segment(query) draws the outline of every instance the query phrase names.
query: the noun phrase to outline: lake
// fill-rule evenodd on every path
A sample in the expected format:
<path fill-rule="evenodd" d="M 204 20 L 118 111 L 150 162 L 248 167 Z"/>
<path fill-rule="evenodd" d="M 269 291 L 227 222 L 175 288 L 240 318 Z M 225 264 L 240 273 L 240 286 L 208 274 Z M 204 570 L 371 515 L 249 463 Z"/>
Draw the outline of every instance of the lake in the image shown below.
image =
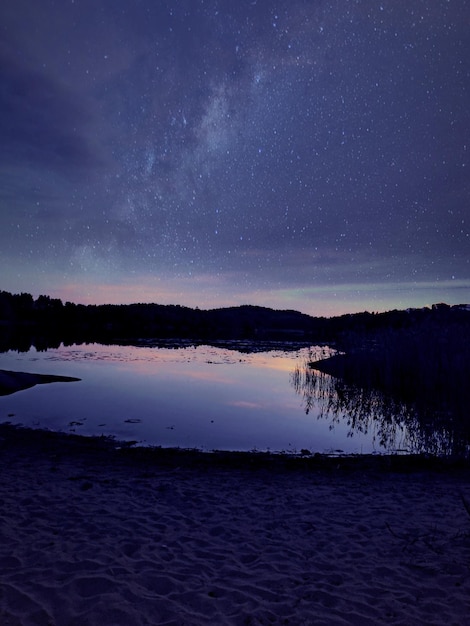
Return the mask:
<path fill-rule="evenodd" d="M 347 416 L 325 410 L 325 398 L 307 396 L 298 377 L 307 362 L 328 356 L 333 352 L 326 347 L 315 346 L 294 350 L 277 349 L 247 353 L 224 347 L 202 346 L 162 347 L 83 344 L 38 351 L 33 348 L 26 352 L 11 351 L 0 354 L 0 369 L 79 377 L 81 381 L 40 385 L 0 398 L 0 420 L 35 427 L 87 435 L 113 435 L 119 440 L 136 441 L 141 445 L 193 448 L 204 450 L 252 450 L 295 453 L 306 449 L 313 453 L 389 453 L 403 448 L 407 431 L 397 425 L 392 439 L 381 443 L 379 435 L 380 421 L 369 423 L 367 428 L 352 430 Z"/>

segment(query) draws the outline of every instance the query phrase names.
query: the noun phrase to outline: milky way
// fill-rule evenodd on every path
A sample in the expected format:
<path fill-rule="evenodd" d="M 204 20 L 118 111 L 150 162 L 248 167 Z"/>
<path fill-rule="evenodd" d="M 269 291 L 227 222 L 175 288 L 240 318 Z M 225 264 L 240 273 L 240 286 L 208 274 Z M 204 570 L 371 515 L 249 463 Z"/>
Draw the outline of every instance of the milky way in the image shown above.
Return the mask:
<path fill-rule="evenodd" d="M 84 0 L 4 0 L 1 5 L 0 174 L 0 290 L 46 294 L 80 302 L 170 302 L 205 308 L 247 303 L 297 309 L 314 314 L 420 306 L 444 300 L 450 303 L 470 301 L 470 230 L 468 134 L 470 123 L 470 7 L 459 0 L 220 1 Z"/>

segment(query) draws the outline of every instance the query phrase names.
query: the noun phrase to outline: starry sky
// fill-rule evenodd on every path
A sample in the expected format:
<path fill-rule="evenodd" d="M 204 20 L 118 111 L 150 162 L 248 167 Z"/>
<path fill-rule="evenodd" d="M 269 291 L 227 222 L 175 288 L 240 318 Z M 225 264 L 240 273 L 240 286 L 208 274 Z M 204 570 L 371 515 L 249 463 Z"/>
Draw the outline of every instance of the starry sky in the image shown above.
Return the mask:
<path fill-rule="evenodd" d="M 53 296 L 79 303 L 158 302 L 204 308 L 248 304 L 294 309 L 317 316 L 423 306 L 442 301 L 452 304 L 470 302 L 470 3 L 460 0 L 102 0 L 3 0 L 0 7 L 0 290 Z"/>

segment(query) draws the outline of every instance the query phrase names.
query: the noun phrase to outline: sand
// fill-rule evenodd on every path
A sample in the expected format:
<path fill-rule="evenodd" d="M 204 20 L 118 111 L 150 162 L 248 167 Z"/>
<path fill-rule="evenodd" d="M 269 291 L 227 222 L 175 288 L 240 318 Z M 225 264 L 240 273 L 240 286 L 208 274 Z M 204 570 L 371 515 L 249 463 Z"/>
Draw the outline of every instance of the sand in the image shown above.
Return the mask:
<path fill-rule="evenodd" d="M 468 469 L 426 469 L 382 464 L 350 464 L 338 459 L 304 465 L 250 463 L 245 456 L 238 465 L 168 454 L 159 460 L 149 455 L 133 456 L 90 441 L 83 445 L 78 438 L 53 440 L 2 426 L 0 448 L 0 625 L 77 625 L 316 624 L 346 624 L 461 625 L 470 623 L 470 514 L 465 505 L 470 502 L 470 477 Z"/>

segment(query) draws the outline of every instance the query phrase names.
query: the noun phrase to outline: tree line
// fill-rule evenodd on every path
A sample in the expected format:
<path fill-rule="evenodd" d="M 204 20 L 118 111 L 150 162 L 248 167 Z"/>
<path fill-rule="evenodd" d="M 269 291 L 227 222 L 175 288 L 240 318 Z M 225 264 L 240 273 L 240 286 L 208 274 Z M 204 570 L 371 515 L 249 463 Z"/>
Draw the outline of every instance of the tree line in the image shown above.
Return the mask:
<path fill-rule="evenodd" d="M 426 308 L 380 313 L 363 312 L 327 318 L 311 316 L 292 310 L 277 310 L 251 305 L 203 310 L 183 306 L 141 303 L 122 305 L 81 305 L 42 295 L 35 299 L 30 293 L 14 294 L 0 290 L 0 341 L 3 345 L 9 340 L 36 345 L 42 341 L 75 342 L 97 341 L 106 342 L 131 341 L 137 339 L 160 339 L 173 338 L 203 340 L 229 339 L 266 340 L 314 343 L 334 343 L 342 350 L 353 351 L 366 346 L 370 349 L 386 340 L 388 352 L 395 339 L 390 340 L 390 333 L 400 331 L 400 345 L 415 336 L 420 328 L 437 328 L 438 335 L 444 339 L 456 325 L 467 333 L 470 320 L 470 309 L 464 305 L 452 306 L 441 304 Z"/>

